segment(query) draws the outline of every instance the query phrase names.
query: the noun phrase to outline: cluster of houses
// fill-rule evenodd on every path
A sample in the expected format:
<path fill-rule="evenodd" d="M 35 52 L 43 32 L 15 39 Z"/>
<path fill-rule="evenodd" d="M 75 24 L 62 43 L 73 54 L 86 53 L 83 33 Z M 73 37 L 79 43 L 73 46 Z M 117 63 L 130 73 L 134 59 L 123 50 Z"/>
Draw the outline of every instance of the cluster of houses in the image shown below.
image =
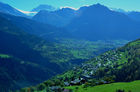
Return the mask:
<path fill-rule="evenodd" d="M 50 91 L 46 91 L 49 92 L 74 92 L 72 90 L 63 88 L 59 86 L 52 86 L 51 88 L 50 86 Z"/>
<path fill-rule="evenodd" d="M 101 67 L 111 66 L 116 63 L 113 61 L 116 61 L 120 59 L 121 59 L 122 54 L 121 54 L 117 52 L 115 51 L 117 50 L 113 50 L 113 51 L 105 53 L 105 54 L 98 56 L 100 57 L 95 57 L 92 61 L 85 63 L 81 64 L 81 66 L 77 68 L 78 67 L 74 67 L 73 71 L 74 70 L 76 72 L 82 71 L 81 72 L 79 75 L 79 78 L 76 78 L 70 82 L 64 82 L 65 86 L 75 85 L 79 85 L 84 83 L 86 81 L 90 79 L 94 79 L 95 77 L 93 75 L 97 69 L 99 69 Z"/>
<path fill-rule="evenodd" d="M 120 59 L 121 59 L 122 54 L 119 53 L 114 50 L 115 51 L 108 52 L 104 54 L 99 56 L 100 57 L 96 57 L 89 62 L 81 64 L 81 66 L 79 67 L 74 67 L 73 70 L 75 73 L 78 73 L 78 77 L 76 77 L 70 81 L 64 81 L 64 85 L 67 86 L 79 85 L 83 84 L 89 80 L 91 79 L 95 79 L 94 74 L 98 68 L 99 69 L 101 67 L 112 66 L 115 62 L 113 61 L 116 61 Z M 52 87 L 52 91 L 53 90 L 61 88 L 62 87 L 57 86 L 53 86 L 55 87 Z M 107 83 L 107 81 L 101 80 L 103 83 Z M 67 91 L 65 92 L 69 92 L 71 91 Z M 80 72 L 80 73 L 77 72 L 81 71 Z"/>
<path fill-rule="evenodd" d="M 99 68 L 100 67 L 103 66 L 101 67 L 111 66 L 115 64 L 116 62 L 114 61 L 119 61 L 117 60 L 121 59 L 122 55 L 121 53 L 116 52 L 116 50 L 112 50 L 114 51 L 108 52 L 100 56 L 95 58 L 93 61 L 94 62 L 99 62 L 97 63 Z"/>

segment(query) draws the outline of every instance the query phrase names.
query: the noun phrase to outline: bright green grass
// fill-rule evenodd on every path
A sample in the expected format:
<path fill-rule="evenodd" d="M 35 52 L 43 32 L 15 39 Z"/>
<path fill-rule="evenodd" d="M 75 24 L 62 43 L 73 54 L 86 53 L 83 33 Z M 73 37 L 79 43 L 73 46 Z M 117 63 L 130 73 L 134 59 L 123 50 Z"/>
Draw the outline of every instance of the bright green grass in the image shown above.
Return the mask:
<path fill-rule="evenodd" d="M 101 85 L 93 87 L 90 87 L 84 88 L 81 86 L 76 86 L 67 87 L 67 89 L 71 89 L 75 92 L 116 92 L 116 89 L 123 89 L 126 91 L 124 92 L 129 92 L 127 91 L 131 90 L 131 92 L 140 92 L 140 81 L 133 81 L 135 82 L 123 83 L 116 83 Z M 77 87 L 79 88 L 77 89 L 76 87 Z"/>
<path fill-rule="evenodd" d="M 129 43 L 129 46 L 133 46 L 138 45 L 140 44 L 140 40 L 136 41 Z"/>
<path fill-rule="evenodd" d="M 0 58 L 10 58 L 10 56 L 5 54 L 0 54 Z"/>

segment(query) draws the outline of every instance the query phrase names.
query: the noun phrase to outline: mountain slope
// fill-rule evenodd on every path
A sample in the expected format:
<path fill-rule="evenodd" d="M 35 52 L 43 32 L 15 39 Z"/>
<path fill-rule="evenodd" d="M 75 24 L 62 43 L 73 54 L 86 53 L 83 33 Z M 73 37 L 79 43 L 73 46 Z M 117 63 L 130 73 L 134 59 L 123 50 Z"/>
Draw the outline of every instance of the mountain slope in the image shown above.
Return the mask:
<path fill-rule="evenodd" d="M 40 21 L 38 22 L 46 23 L 60 27 L 65 27 L 74 37 L 80 39 L 78 38 L 89 40 L 98 40 L 121 39 L 134 40 L 140 37 L 139 36 L 140 30 L 139 32 L 140 26 L 140 22 L 136 21 L 126 14 L 110 10 L 110 9 L 105 6 L 98 4 L 94 5 L 81 7 L 79 10 L 73 10 L 69 8 L 63 8 L 59 10 L 51 12 L 45 11 L 41 11 L 36 15 L 33 18 L 33 20 Z"/>
<path fill-rule="evenodd" d="M 17 16 L 28 17 L 26 15 L 14 8 L 7 4 L 3 4 L 5 3 L 0 2 L 0 12 L 10 14 Z"/>
<path fill-rule="evenodd" d="M 68 31 L 62 28 L 58 28 L 50 25 L 39 23 L 35 21 L 28 19 L 25 18 L 12 16 L 4 14 L 0 14 L 0 16 L 1 16 L 7 19 L 12 23 L 16 25 L 21 29 L 26 32 L 40 37 L 44 39 L 48 42 L 47 46 L 43 46 L 44 44 L 44 42 L 40 42 L 42 43 L 38 45 L 34 48 L 36 49 L 40 52 L 42 52 L 41 54 L 46 57 L 49 57 L 50 61 L 58 63 L 67 62 L 73 62 L 74 64 L 74 61 L 79 62 L 84 60 L 84 61 L 105 51 L 121 46 L 127 42 L 128 41 L 121 41 L 117 40 L 111 41 L 91 41 L 78 39 L 74 39 L 76 38 L 70 35 Z M 91 49 L 93 50 L 90 50 Z"/>
<path fill-rule="evenodd" d="M 33 21 L 34 20 L 44 23 L 50 24 L 55 26 L 62 27 L 68 24 L 69 24 L 69 23 L 75 16 L 75 10 L 68 8 L 63 8 L 55 11 L 51 11 L 51 12 L 43 10 L 41 11 L 33 17 Z"/>
<path fill-rule="evenodd" d="M 41 54 L 41 52 L 37 51 L 38 50 L 34 48 L 38 45 L 43 46 L 47 46 L 47 42 L 39 38 L 28 34 L 24 32 L 14 25 L 9 21 L 6 19 L 2 17 L 0 17 L 0 22 L 1 20 L 0 27 L 0 67 L 1 65 L 0 72 L 1 70 L 0 77 L 1 78 L 0 85 L 0 91 L 2 92 L 6 92 L 10 90 L 14 90 L 17 89 L 42 82 L 42 81 L 47 79 L 58 73 L 62 72 L 61 67 L 55 63 L 51 63 L 49 59 L 47 57 L 43 57 Z"/>
<path fill-rule="evenodd" d="M 63 37 L 61 38 L 66 37 L 71 37 L 71 36 L 65 29 L 61 28 L 57 28 L 57 27 L 46 24 L 41 23 L 34 21 L 33 20 L 21 17 L 14 16 L 7 14 L 0 13 L 0 17 L 1 16 L 7 19 L 17 26 L 24 31 L 31 34 L 41 37 L 48 40 L 50 39 L 54 39 L 59 37 L 59 38 Z"/>
<path fill-rule="evenodd" d="M 87 7 L 82 7 L 78 10 L 79 14 L 79 16 L 73 19 L 69 25 L 68 24 L 67 28 L 73 35 L 78 37 L 83 38 L 90 40 L 105 39 L 136 39 L 140 36 L 138 35 L 140 31 L 139 32 L 140 23 L 135 21 L 134 21 L 126 15 L 125 14 L 113 11 L 112 11 L 106 7 L 102 5 L 98 4 Z"/>
<path fill-rule="evenodd" d="M 132 11 L 133 12 L 129 12 L 127 15 L 131 18 L 136 21 L 140 21 L 140 12 L 136 12 Z"/>
<path fill-rule="evenodd" d="M 100 92 L 121 92 L 119 91 L 123 92 L 121 91 L 128 92 L 139 92 L 140 88 L 139 89 L 140 84 L 139 86 L 140 82 L 140 81 L 133 81 L 135 82 L 121 83 L 116 83 L 101 85 L 93 87 L 90 87 L 84 88 L 81 86 L 68 87 L 68 89 L 71 89 L 75 92 L 95 92 L 93 91 Z"/>
<path fill-rule="evenodd" d="M 1 70 L 0 76 L 1 74 L 0 79 L 1 79 L 0 84 L 0 91 L 3 92 L 8 92 L 12 90 L 15 90 L 25 87 L 32 85 L 34 85 L 43 81 L 44 80 L 45 80 L 51 76 L 49 75 L 53 75 L 52 71 L 48 71 L 50 70 L 46 68 L 44 68 L 41 66 L 35 63 L 30 62 L 28 61 L 24 61 L 15 57 L 7 55 L 10 57 L 8 58 L 1 58 L 0 56 L 0 72 Z M 44 73 L 44 74 L 42 77 L 41 74 Z M 4 55 L 6 54 L 2 54 L 0 55 Z"/>
<path fill-rule="evenodd" d="M 109 84 L 113 82 L 127 82 L 136 80 L 140 80 L 140 52 L 139 54 L 140 46 L 140 39 L 137 40 L 132 42 L 131 42 L 122 47 L 115 50 L 109 51 L 103 54 L 88 61 L 77 67 L 74 67 L 74 69 L 67 72 L 61 75 L 59 75 L 49 80 L 44 82 L 45 83 L 40 84 L 35 87 L 30 87 L 30 88 L 33 92 L 36 90 L 38 90 L 38 92 L 43 91 L 47 89 L 48 90 L 54 91 L 55 90 L 59 90 L 63 91 L 64 90 L 63 87 L 77 85 L 82 85 L 83 87 L 84 88 L 91 87 L 103 84 Z M 28 89 L 24 89 L 22 90 L 26 90 Z M 72 87 L 67 87 L 70 88 Z M 133 88 L 132 90 L 134 90 Z"/>
<path fill-rule="evenodd" d="M 76 63 L 78 64 L 95 55 L 105 51 L 109 49 L 111 49 L 118 45 L 119 44 L 110 45 L 110 41 L 108 44 L 105 42 L 91 42 L 78 40 L 72 40 L 64 39 L 59 42 L 55 41 L 49 42 L 48 39 L 44 40 L 35 36 L 31 35 L 34 30 L 23 30 L 18 27 L 13 23 L 14 19 L 12 20 L 13 17 L 8 17 L 11 15 L 0 14 L 0 22 L 1 20 L 0 27 L 0 56 L 3 57 L 10 57 L 10 58 L 3 59 L 2 57 L 1 61 L 1 76 L 4 81 L 1 81 L 0 86 L 1 86 L 0 90 L 4 91 L 18 89 L 22 87 L 24 87 L 34 85 L 50 78 L 53 76 L 66 70 L 72 66 Z M 15 17 L 13 18 L 18 19 L 14 21 L 19 21 L 19 25 L 20 23 L 22 24 L 21 20 L 23 19 L 24 20 L 24 18 L 28 25 L 26 28 L 30 27 L 29 23 L 33 23 L 33 21 L 29 22 L 31 20 L 29 20 L 25 18 Z M 89 50 L 89 48 L 93 48 L 93 50 Z M 39 35 L 37 33 L 35 32 L 38 37 Z M 4 83 L 5 79 L 7 82 Z M 23 21 L 23 26 L 25 22 Z M 27 34 L 27 31 L 31 31 L 29 32 Z M 50 30 L 50 32 L 52 31 L 54 30 Z M 78 41 L 78 46 L 77 44 Z"/>

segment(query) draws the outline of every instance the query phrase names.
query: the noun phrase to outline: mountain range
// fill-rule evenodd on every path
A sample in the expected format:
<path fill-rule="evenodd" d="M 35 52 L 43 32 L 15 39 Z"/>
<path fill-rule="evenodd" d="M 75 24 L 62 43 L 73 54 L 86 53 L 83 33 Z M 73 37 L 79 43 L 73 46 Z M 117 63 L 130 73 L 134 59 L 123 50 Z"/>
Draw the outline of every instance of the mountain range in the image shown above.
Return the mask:
<path fill-rule="evenodd" d="M 62 27 L 68 24 L 69 24 L 69 23 L 76 15 L 75 14 L 75 10 L 68 8 L 64 8 L 54 11 L 49 11 L 43 10 L 41 11 L 32 18 L 34 20 L 44 23 L 50 24 L 58 27 Z"/>
<path fill-rule="evenodd" d="M 103 40 L 104 39 L 135 39 L 139 38 L 139 35 L 137 35 L 140 31 L 139 32 L 140 27 L 139 29 L 140 22 L 135 21 L 130 18 L 126 15 L 122 13 L 112 11 L 106 7 L 102 5 L 98 4 L 97 5 L 93 5 L 88 7 L 83 7 L 78 10 L 81 14 L 77 17 L 72 20 L 71 23 L 66 26 L 66 27 L 71 33 L 72 34 L 81 38 L 84 38 L 90 40 L 95 40 L 99 39 Z"/>
<path fill-rule="evenodd" d="M 97 5 L 94 5 L 82 7 L 78 10 L 74 10 L 66 8 L 67 9 L 63 9 L 56 11 L 53 12 L 43 11 L 40 12 L 32 18 L 35 20 L 43 23 L 47 23 L 52 25 L 64 27 L 74 36 L 78 38 L 81 38 L 89 40 L 96 40 L 101 39 L 99 40 L 108 39 L 130 39 L 137 39 L 139 36 L 140 22 L 136 21 L 128 16 L 128 15 L 118 12 L 110 10 L 110 9 L 105 6 L 99 4 L 95 4 Z M 135 18 L 137 18 L 136 16 Z"/>
<path fill-rule="evenodd" d="M 117 12 L 123 13 L 130 17 L 132 19 L 136 21 L 140 21 L 140 12 L 138 11 L 126 11 L 122 9 L 118 9 L 112 8 L 110 9 Z"/>

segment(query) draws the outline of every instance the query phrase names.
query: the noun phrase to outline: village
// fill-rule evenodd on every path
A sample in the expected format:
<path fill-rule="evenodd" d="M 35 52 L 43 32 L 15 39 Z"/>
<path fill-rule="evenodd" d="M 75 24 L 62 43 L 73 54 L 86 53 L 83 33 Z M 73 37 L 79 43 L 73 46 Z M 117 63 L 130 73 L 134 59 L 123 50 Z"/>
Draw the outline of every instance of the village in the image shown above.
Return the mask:
<path fill-rule="evenodd" d="M 63 75 L 63 79 L 60 77 L 56 77 L 59 79 L 64 81 L 60 81 L 63 82 L 64 86 L 64 87 L 78 85 L 83 85 L 87 83 L 93 83 L 93 81 L 95 82 L 94 85 L 107 84 L 111 82 L 109 81 L 103 80 L 103 79 L 99 81 L 95 81 L 96 79 L 96 77 L 94 76 L 97 70 L 101 68 L 99 67 L 113 67 L 117 62 L 118 64 L 118 60 L 120 60 L 122 56 L 122 54 L 117 52 L 115 51 L 117 50 L 113 50 L 109 52 L 107 52 L 105 53 L 97 57 L 96 57 L 89 61 L 85 63 L 83 63 L 78 67 L 73 67 L 73 72 L 74 76 L 72 76 L 72 77 L 68 79 L 66 75 L 65 78 Z M 58 85 L 54 86 L 51 86 L 50 89 L 55 91 L 56 90 L 60 89 L 64 91 L 62 92 L 71 92 L 69 89 L 69 91 L 60 86 L 56 86 Z"/>

